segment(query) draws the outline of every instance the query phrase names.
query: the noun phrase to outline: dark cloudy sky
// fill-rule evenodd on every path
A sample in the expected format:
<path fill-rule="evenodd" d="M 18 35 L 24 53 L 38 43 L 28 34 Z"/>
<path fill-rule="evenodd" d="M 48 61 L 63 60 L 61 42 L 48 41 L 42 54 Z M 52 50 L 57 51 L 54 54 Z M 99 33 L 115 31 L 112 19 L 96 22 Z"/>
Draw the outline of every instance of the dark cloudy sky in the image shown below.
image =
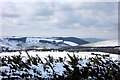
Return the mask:
<path fill-rule="evenodd" d="M 96 38 L 100 38 L 115 39 L 117 38 L 118 30 L 118 23 L 117 19 L 118 15 L 118 3 L 116 2 L 4 2 L 2 3 L 1 4 L 2 10 L 0 11 L 1 17 L 0 21 L 2 24 L 2 33 L 0 33 L 1 34 L 4 36 L 40 36 L 44 37 L 49 36 L 70 36 Z"/>

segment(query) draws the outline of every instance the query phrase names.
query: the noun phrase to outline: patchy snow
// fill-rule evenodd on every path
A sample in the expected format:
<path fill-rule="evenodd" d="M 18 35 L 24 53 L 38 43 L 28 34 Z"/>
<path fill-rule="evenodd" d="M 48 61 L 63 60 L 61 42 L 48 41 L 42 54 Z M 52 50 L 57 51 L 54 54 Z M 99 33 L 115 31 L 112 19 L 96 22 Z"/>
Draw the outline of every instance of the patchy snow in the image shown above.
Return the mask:
<path fill-rule="evenodd" d="M 79 61 L 79 65 L 80 63 L 83 67 L 87 67 L 87 65 L 85 65 L 91 61 L 88 61 L 87 59 L 83 59 L 85 60 Z"/>
<path fill-rule="evenodd" d="M 0 68 L 0 72 L 3 72 L 11 70 L 10 69 L 10 67 L 5 66 L 1 66 Z"/>
<path fill-rule="evenodd" d="M 53 42 L 55 40 L 53 39 L 39 39 L 42 40 Z"/>
<path fill-rule="evenodd" d="M 58 40 L 58 38 L 48 37 L 50 38 L 44 37 L 4 37 L 0 39 L 0 46 L 4 46 L 0 48 L 4 51 L 7 50 L 14 50 L 29 49 L 44 48 L 52 49 L 50 48 L 55 49 L 57 49 L 63 47 L 73 46 L 77 46 L 78 44 L 77 45 L 74 41 L 68 40 L 70 41 L 66 40 L 68 41 L 62 39 Z"/>
<path fill-rule="evenodd" d="M 41 38 L 26 38 L 26 43 L 38 43 L 40 39 Z"/>
<path fill-rule="evenodd" d="M 43 64 L 38 62 L 37 65 L 36 65 L 32 63 L 29 65 L 27 65 L 31 68 L 27 68 L 23 67 L 22 69 L 19 69 L 19 67 L 17 67 L 16 71 L 13 67 L 17 66 L 17 65 L 19 66 L 21 65 L 16 64 L 13 62 L 10 64 L 5 65 L 7 66 L 1 66 L 0 68 L 0 72 L 5 72 L 3 73 L 11 76 L 9 77 L 13 77 L 17 78 L 21 77 L 17 75 L 27 75 L 30 76 L 26 78 L 30 78 L 31 75 L 31 78 L 37 78 L 35 77 L 40 78 L 49 79 L 54 78 L 55 73 L 57 77 L 58 76 L 62 76 L 66 74 L 64 73 L 67 72 L 67 68 L 64 67 L 66 64 L 72 72 L 75 69 L 70 65 L 69 65 L 68 61 L 70 61 L 70 60 L 67 55 L 68 53 L 71 56 L 73 56 L 73 53 L 81 60 L 78 60 L 77 68 L 78 66 L 79 70 L 84 71 L 85 68 L 87 68 L 91 67 L 93 69 L 97 69 L 96 64 L 92 64 L 95 62 L 90 62 L 90 57 L 95 57 L 95 55 L 91 55 L 91 53 L 99 54 L 104 55 L 104 54 L 108 54 L 110 53 L 99 52 L 64 52 L 66 51 L 62 52 L 40 52 L 34 51 L 30 51 L 28 52 L 30 56 L 34 56 L 35 58 L 36 54 L 42 59 L 43 63 Z M 48 55 L 53 56 L 54 59 L 58 59 L 58 57 L 60 57 L 64 58 L 66 55 L 66 60 L 63 62 L 58 62 L 60 61 L 56 62 L 57 61 L 49 62 L 50 61 L 44 63 L 44 57 L 45 59 Z M 0 57 L 9 56 L 19 55 L 21 53 L 17 52 L 2 52 L 1 54 L 0 52 Z M 109 61 L 109 58 L 103 59 L 104 58 L 100 59 L 105 63 L 106 63 L 106 65 L 104 68 L 106 68 L 107 65 L 108 66 L 114 64 L 112 61 L 108 63 L 106 62 Z M 22 52 L 21 56 L 25 56 L 23 58 L 25 59 L 22 59 L 24 63 L 25 63 L 28 58 L 27 54 L 23 51 Z M 114 54 L 110 54 L 110 56 L 112 59 L 113 60 L 117 60 L 118 58 L 118 56 Z M 101 66 L 98 66 L 99 69 L 104 67 Z M 93 65 L 88 67 L 88 64 Z M 0 80 L 1 79 L 4 77 L 0 76 Z M 91 78 L 90 76 L 87 78 Z M 7 76 L 3 76 L 6 77 L 7 79 Z M 81 58 L 82 56 L 82 59 L 79 58 Z M 91 70 L 90 68 L 89 70 Z M 15 73 L 16 75 L 14 75 Z"/>

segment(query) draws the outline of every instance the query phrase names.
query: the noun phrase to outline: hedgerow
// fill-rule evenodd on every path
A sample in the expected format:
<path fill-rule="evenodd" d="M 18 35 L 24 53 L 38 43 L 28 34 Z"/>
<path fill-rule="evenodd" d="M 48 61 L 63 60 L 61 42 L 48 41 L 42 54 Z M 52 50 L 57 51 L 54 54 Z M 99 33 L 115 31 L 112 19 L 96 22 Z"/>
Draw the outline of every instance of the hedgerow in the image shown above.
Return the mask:
<path fill-rule="evenodd" d="M 72 56 L 68 54 L 69 60 L 68 60 L 65 58 L 60 57 L 58 58 L 52 58 L 54 57 L 49 55 L 43 60 L 39 57 L 41 56 L 36 55 L 35 57 L 29 55 L 28 52 L 26 52 L 28 56 L 24 62 L 23 58 L 25 57 L 21 56 L 22 53 L 20 51 L 20 55 L 16 56 L 10 56 L 0 57 L 1 63 L 0 71 L 1 75 L 1 79 L 6 80 L 15 80 L 20 79 L 31 80 L 29 79 L 36 80 L 119 80 L 120 78 L 120 62 L 117 60 L 113 61 L 113 60 L 107 57 L 103 56 L 96 55 L 95 57 L 89 58 L 83 58 L 79 57 L 74 54 Z"/>

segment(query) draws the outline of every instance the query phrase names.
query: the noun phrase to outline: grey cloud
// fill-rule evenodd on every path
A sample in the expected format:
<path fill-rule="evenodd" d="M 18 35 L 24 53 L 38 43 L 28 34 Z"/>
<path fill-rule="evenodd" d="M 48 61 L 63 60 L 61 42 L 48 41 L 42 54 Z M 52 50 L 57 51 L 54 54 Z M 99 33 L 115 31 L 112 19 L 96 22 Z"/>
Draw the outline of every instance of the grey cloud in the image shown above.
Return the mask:
<path fill-rule="evenodd" d="M 11 17 L 12 18 L 17 18 L 16 20 L 17 24 L 13 25 L 12 29 L 9 30 L 11 23 L 6 24 L 6 27 L 3 27 L 7 34 L 7 31 L 9 36 L 10 30 L 11 32 L 13 28 L 15 30 L 10 34 L 13 35 L 32 35 L 32 33 L 34 33 L 33 36 L 37 35 L 46 36 L 68 36 L 87 37 L 95 37 L 100 38 L 98 37 L 105 38 L 114 38 L 117 31 L 117 26 L 116 28 L 117 22 L 117 17 L 114 15 L 117 15 L 116 11 L 117 11 L 116 3 L 90 3 L 92 2 L 87 3 L 83 3 L 79 5 L 79 2 L 77 7 L 75 4 L 73 8 L 73 3 L 59 3 L 53 2 L 49 3 L 34 3 L 34 5 L 33 6 L 31 2 L 31 5 L 26 4 L 24 8 L 23 4 L 22 3 L 22 8 L 25 10 L 20 9 L 20 11 L 16 8 L 21 8 L 21 5 L 16 5 L 19 7 L 15 8 L 14 7 L 16 6 L 10 5 L 13 7 L 11 7 L 14 12 L 13 13 L 7 12 L 3 16 L 7 18 Z M 19 33 L 20 30 L 22 33 Z M 112 16 L 114 17 L 111 17 Z M 23 32 L 22 31 L 23 29 Z"/>
<path fill-rule="evenodd" d="M 36 7 L 36 10 L 35 15 L 38 16 L 48 16 L 53 15 L 54 12 L 52 6 L 51 8 L 52 4 L 39 3 L 37 3 L 35 9 Z"/>
<path fill-rule="evenodd" d="M 2 15 L 3 19 L 4 17 L 7 18 L 18 18 L 20 16 L 18 14 L 14 14 L 4 13 Z"/>
<path fill-rule="evenodd" d="M 104 11 L 112 13 L 113 12 L 116 10 L 117 6 L 118 3 L 116 2 L 86 2 L 81 5 L 83 6 L 80 6 L 80 9 L 87 9 L 85 10 L 91 9 L 95 11 L 99 11 L 97 12 L 101 11 Z"/>
<path fill-rule="evenodd" d="M 66 11 L 74 10 L 72 6 L 70 5 L 73 3 L 69 2 L 66 2 L 62 3 L 54 3 L 53 8 L 54 10 L 58 10 L 61 11 L 59 10 Z"/>
<path fill-rule="evenodd" d="M 53 14 L 53 11 L 52 11 L 48 9 L 49 10 L 45 9 L 38 9 L 35 15 L 38 16 L 49 16 Z"/>
<path fill-rule="evenodd" d="M 2 15 L 0 15 L 4 18 L 15 18 L 19 17 L 19 13 L 17 11 L 16 5 L 14 3 L 10 2 L 7 2 L 3 4 L 2 7 Z"/>

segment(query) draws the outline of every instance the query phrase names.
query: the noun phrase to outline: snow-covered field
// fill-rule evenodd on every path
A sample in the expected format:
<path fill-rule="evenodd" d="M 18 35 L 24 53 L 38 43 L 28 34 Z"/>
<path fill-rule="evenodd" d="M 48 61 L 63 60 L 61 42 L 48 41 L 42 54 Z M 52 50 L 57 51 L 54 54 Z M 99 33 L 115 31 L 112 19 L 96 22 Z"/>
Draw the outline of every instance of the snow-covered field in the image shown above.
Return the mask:
<path fill-rule="evenodd" d="M 63 57 L 61 58 L 67 57 L 67 54 L 73 55 L 74 54 L 77 56 L 84 58 L 95 57 L 95 55 L 91 55 L 91 53 L 105 55 L 110 55 L 110 59 L 111 58 L 114 60 L 118 60 L 119 59 L 118 55 L 119 57 L 120 55 L 115 54 L 111 54 L 103 52 L 65 52 L 67 51 L 61 52 L 56 52 L 58 51 L 54 52 L 46 51 L 45 52 L 33 51 L 29 51 L 29 53 L 28 51 L 29 55 L 34 56 L 35 58 L 36 54 L 40 56 L 40 57 L 44 59 L 46 57 L 49 55 L 55 57 L 53 58 Z M 1 57 L 8 56 L 20 55 L 20 53 L 18 52 L 4 52 L 0 53 L 0 55 Z M 20 52 L 22 53 L 21 56 L 23 56 L 27 57 L 27 55 L 25 51 Z"/>

